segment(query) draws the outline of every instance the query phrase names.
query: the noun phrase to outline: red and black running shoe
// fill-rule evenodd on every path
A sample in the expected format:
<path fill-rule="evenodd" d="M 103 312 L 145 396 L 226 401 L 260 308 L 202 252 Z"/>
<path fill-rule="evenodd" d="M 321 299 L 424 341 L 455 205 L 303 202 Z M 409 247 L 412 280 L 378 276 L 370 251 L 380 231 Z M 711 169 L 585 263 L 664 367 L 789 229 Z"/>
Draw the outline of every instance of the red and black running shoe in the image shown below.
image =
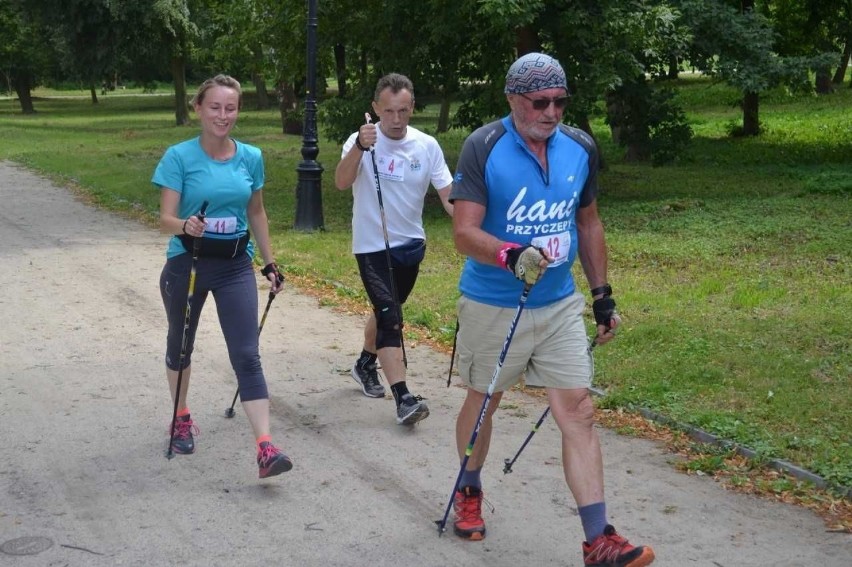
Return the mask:
<path fill-rule="evenodd" d="M 584 559 L 584 566 L 589 567 L 644 567 L 651 564 L 655 558 L 653 550 L 648 546 L 632 546 L 627 539 L 617 534 L 613 526 L 607 525 L 603 533 L 590 544 L 586 542 L 582 544 Z"/>
<path fill-rule="evenodd" d="M 455 495 L 453 504 L 455 517 L 454 524 L 454 533 L 459 536 L 467 539 L 476 541 L 484 539 L 486 530 L 484 521 L 481 513 L 483 498 L 483 493 L 480 489 L 473 487 L 462 487 Z"/>

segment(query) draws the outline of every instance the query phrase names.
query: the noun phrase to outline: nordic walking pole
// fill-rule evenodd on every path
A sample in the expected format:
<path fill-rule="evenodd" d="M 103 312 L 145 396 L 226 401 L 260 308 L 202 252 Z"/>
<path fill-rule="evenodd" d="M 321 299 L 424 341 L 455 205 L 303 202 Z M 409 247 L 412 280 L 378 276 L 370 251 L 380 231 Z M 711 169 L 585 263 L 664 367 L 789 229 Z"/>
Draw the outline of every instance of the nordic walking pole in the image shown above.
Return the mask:
<path fill-rule="evenodd" d="M 550 411 L 550 405 L 544 411 L 539 419 L 534 426 L 513 458 L 506 458 L 504 461 L 504 467 L 503 471 L 505 475 L 512 472 L 512 466 L 531 439 L 532 437 L 537 431 Z"/>
<path fill-rule="evenodd" d="M 450 387 L 454 360 L 456 352 L 457 342 L 457 337 L 459 332 L 460 324 L 458 318 L 457 318 L 452 350 L 447 382 L 447 387 Z"/>
<path fill-rule="evenodd" d="M 438 526 L 439 538 L 446 530 L 446 522 L 462 477 L 463 473 L 471 455 L 479 432 L 486 415 L 489 403 L 495 389 L 497 381 L 522 312 L 523 312 L 532 284 L 525 283 L 516 312 L 512 321 L 506 338 L 504 342 L 493 374 L 482 405 L 478 419 L 468 444 L 452 491 L 442 519 L 434 521 Z"/>
<path fill-rule="evenodd" d="M 400 339 L 404 366 L 407 370 L 407 358 L 404 343 L 402 319 L 403 321 L 402 307 L 399 300 L 393 273 L 393 268 L 390 250 L 386 218 L 383 203 L 379 174 L 375 154 L 375 144 L 369 148 L 370 150 L 378 201 L 383 232 L 386 256 L 388 266 L 390 283 L 392 297 L 397 313 L 399 319 L 400 333 Z M 366 123 L 370 124 L 372 120 L 369 112 L 365 112 L 365 117 Z"/>
<path fill-rule="evenodd" d="M 263 313 L 258 329 L 257 333 L 258 339 L 264 326 L 264 325 L 273 300 L 277 295 L 270 290 L 266 306 Z M 237 388 L 231 406 L 225 410 L 225 416 L 228 418 L 232 418 L 235 416 L 235 412 L 234 408 L 239 395 L 239 388 Z M 283 278 L 278 273 L 277 279 L 279 284 L 283 282 Z"/>
<path fill-rule="evenodd" d="M 194 293 L 196 274 L 197 262 L 201 245 L 201 237 L 195 237 L 193 241 L 192 259 L 188 287 L 184 323 L 179 361 L 179 368 L 174 399 L 173 414 L 170 431 L 169 443 L 166 456 L 169 460 L 174 457 L 172 446 L 180 396 L 182 377 L 186 355 L 187 345 L 187 336 L 190 325 L 192 300 Z M 203 222 L 209 202 L 204 201 L 198 214 L 196 215 L 199 220 Z"/>
<path fill-rule="evenodd" d="M 505 475 L 512 472 L 512 467 L 533 436 L 537 431 L 547 416 L 550 410 L 550 405 L 544 411 L 541 416 L 532 429 L 513 458 L 509 459 L 509 458 L 504 459 L 504 467 L 503 471 Z M 595 337 L 591 342 L 588 348 L 590 355 L 597 343 L 597 339 Z"/>

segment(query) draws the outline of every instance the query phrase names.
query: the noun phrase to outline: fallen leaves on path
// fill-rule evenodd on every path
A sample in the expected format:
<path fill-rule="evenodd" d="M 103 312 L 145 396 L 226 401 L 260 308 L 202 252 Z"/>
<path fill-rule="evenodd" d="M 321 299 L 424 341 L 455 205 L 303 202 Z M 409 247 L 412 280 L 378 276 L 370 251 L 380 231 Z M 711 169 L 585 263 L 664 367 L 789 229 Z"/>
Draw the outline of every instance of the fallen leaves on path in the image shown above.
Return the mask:
<path fill-rule="evenodd" d="M 758 464 L 732 451 L 722 452 L 717 451 L 710 452 L 708 446 L 697 443 L 683 433 L 627 410 L 598 409 L 595 414 L 599 424 L 618 433 L 661 442 L 680 459 L 674 468 L 687 474 L 709 476 L 726 489 L 810 509 L 824 521 L 827 532 L 852 533 L 852 502 L 799 480 L 792 476 Z M 288 274 L 287 279 L 303 293 L 316 298 L 323 304 L 348 315 L 370 315 L 369 306 L 362 301 L 337 295 L 334 286 L 320 284 L 310 278 Z M 421 343 L 450 356 L 447 346 L 435 340 L 420 328 L 409 326 L 405 328 L 406 344 Z M 544 396 L 544 391 L 539 389 L 521 389 L 525 394 L 539 398 Z M 706 459 L 715 463 L 710 472 L 705 472 L 701 465 Z"/>
<path fill-rule="evenodd" d="M 799 480 L 791 475 L 756 464 L 743 456 L 729 451 L 723 454 L 707 451 L 707 446 L 695 442 L 686 435 L 627 410 L 607 410 L 596 411 L 598 423 L 616 432 L 661 442 L 681 459 L 674 468 L 688 474 L 709 476 L 722 485 L 725 489 L 803 507 L 811 510 L 823 519 L 828 532 L 852 533 L 852 502 Z M 690 463 L 699 463 L 709 458 L 718 459 L 718 465 L 710 472 L 704 472 L 702 468 L 691 467 Z"/>

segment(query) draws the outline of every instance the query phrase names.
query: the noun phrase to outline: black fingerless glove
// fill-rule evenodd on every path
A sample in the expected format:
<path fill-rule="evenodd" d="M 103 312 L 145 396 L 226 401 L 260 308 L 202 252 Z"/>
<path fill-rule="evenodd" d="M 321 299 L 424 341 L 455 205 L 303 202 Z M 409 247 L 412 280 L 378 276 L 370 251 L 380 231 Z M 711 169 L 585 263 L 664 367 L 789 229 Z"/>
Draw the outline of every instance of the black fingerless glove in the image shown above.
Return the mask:
<path fill-rule="evenodd" d="M 515 275 L 516 278 L 528 285 L 532 285 L 536 283 L 543 270 L 539 265 L 543 257 L 541 248 L 530 245 L 509 248 L 505 252 L 506 268 Z"/>
<path fill-rule="evenodd" d="M 515 268 L 518 264 L 518 258 L 520 258 L 523 251 L 530 247 L 528 243 L 526 246 L 519 246 L 516 248 L 509 248 L 506 252 L 506 269 L 515 274 Z"/>
<path fill-rule="evenodd" d="M 596 324 L 605 326 L 609 329 L 612 325 L 610 323 L 615 314 L 616 302 L 609 296 L 605 296 L 594 301 L 592 306 Z"/>
<path fill-rule="evenodd" d="M 531 245 L 525 245 L 507 249 L 506 252 L 506 266 L 508 270 L 514 274 L 516 274 L 516 268 L 517 262 L 523 252 L 527 249 L 531 247 Z"/>
<path fill-rule="evenodd" d="M 284 281 L 284 277 L 280 272 L 275 262 L 267 264 L 261 271 L 262 276 L 268 276 L 269 274 L 274 273 L 276 278 L 276 280 L 279 284 Z"/>

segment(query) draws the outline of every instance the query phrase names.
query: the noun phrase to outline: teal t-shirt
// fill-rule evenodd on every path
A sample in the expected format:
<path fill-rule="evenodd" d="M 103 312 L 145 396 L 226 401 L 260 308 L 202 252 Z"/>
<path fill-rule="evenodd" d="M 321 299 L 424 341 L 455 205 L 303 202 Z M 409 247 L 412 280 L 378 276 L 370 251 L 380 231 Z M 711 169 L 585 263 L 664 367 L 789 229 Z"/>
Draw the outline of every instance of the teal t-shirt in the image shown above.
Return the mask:
<path fill-rule="evenodd" d="M 262 189 L 265 178 L 262 154 L 259 148 L 234 140 L 236 151 L 233 157 L 225 161 L 214 160 L 203 150 L 198 137 L 169 147 L 156 167 L 152 179 L 153 184 L 163 189 L 167 188 L 181 193 L 177 215 L 183 219 L 198 213 L 204 201 L 209 203 L 206 214 L 207 226 L 204 237 L 230 239 L 244 236 L 248 230 L 247 207 L 253 192 Z M 167 252 L 168 259 L 187 252 L 178 237 L 174 236 L 169 241 Z M 253 243 L 249 242 L 246 252 L 252 257 L 254 253 Z"/>

